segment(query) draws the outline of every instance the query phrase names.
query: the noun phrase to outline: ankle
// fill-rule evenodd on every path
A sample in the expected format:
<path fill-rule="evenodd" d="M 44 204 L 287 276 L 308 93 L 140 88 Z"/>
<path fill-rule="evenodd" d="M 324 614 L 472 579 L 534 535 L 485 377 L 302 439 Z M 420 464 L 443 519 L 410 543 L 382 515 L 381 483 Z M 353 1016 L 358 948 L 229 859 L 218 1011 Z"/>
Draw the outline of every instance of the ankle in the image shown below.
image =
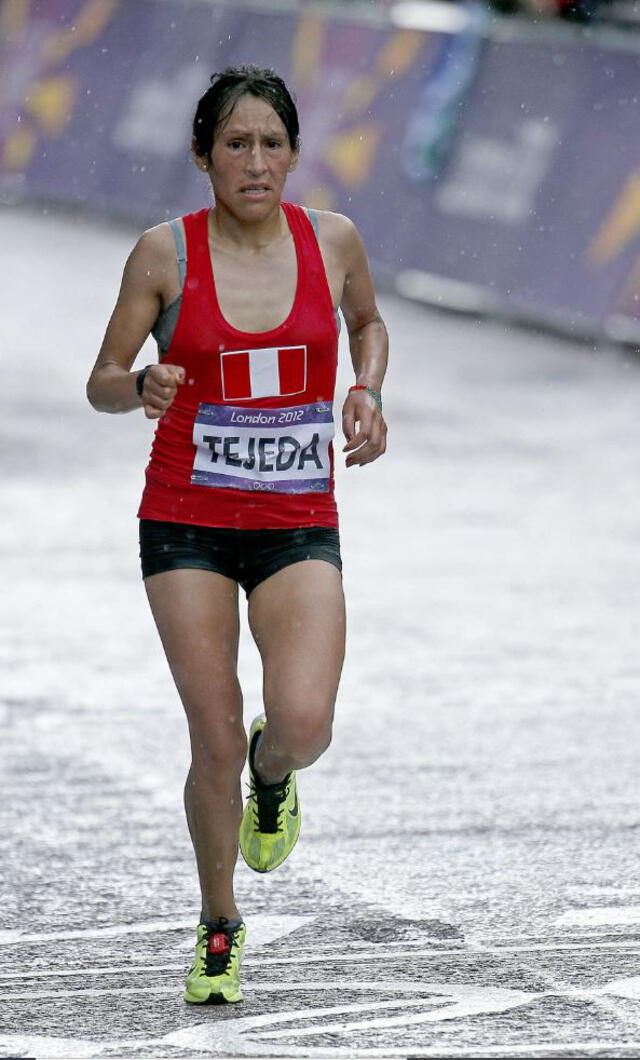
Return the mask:
<path fill-rule="evenodd" d="M 257 770 L 254 765 L 254 774 L 258 782 L 261 787 L 271 787 L 282 784 L 289 777 L 290 773 L 286 772 L 273 777 L 265 775 L 262 770 L 258 769 Z"/>
<path fill-rule="evenodd" d="M 273 786 L 282 783 L 289 775 L 289 771 L 283 771 L 277 768 L 275 774 L 269 772 L 268 764 L 264 764 L 263 733 L 260 733 L 254 745 L 251 760 L 252 769 L 255 777 L 259 784 L 266 787 Z M 260 763 L 257 762 L 260 757 Z"/>
<path fill-rule="evenodd" d="M 237 908 L 234 913 L 230 913 L 220 914 L 219 912 L 215 914 L 211 914 L 202 909 L 200 915 L 199 923 L 205 924 L 208 927 L 217 927 L 223 922 L 232 927 L 242 923 L 242 917 Z"/>

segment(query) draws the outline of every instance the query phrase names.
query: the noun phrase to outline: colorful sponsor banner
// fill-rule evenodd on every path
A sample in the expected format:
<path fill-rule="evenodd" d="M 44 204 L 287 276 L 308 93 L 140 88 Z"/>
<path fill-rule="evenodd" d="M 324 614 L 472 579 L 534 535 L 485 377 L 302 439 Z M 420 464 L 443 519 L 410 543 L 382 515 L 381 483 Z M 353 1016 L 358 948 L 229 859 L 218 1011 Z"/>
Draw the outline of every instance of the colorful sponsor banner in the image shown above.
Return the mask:
<path fill-rule="evenodd" d="M 227 4 L 184 4 L 175 0 L 21 0 L 0 0 L 0 196 L 7 202 L 22 195 L 78 204 L 151 224 L 202 206 L 211 197 L 207 180 L 189 161 L 190 129 L 194 105 L 213 71 L 241 62 L 274 67 L 294 87 L 301 116 L 302 153 L 286 193 L 291 200 L 349 214 L 361 230 L 377 276 L 387 281 L 406 274 L 440 278 L 485 292 L 494 306 L 564 322 L 567 327 L 602 329 L 608 320 L 640 320 L 640 53 L 598 45 L 597 36 L 559 35 L 557 39 L 484 41 L 477 23 L 458 36 L 408 30 L 304 9 L 296 15 Z M 233 365 L 250 379 L 249 363 Z"/>

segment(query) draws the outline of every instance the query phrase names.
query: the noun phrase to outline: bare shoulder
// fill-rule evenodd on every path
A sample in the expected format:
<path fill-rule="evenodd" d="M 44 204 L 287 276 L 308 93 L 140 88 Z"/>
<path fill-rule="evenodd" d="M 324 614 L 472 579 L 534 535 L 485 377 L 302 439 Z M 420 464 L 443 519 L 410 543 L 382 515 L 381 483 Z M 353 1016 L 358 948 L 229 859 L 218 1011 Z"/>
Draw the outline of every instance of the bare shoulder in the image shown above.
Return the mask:
<path fill-rule="evenodd" d="M 318 211 L 316 213 L 318 220 L 319 229 L 321 236 L 339 247 L 347 247 L 359 238 L 357 229 L 353 221 L 345 215 L 330 211 Z"/>
<path fill-rule="evenodd" d="M 125 280 L 151 288 L 164 296 L 168 286 L 176 283 L 177 271 L 176 246 L 169 222 L 164 222 L 147 230 L 140 235 L 129 256 L 125 268 Z"/>
<path fill-rule="evenodd" d="M 175 242 L 169 222 L 163 222 L 145 231 L 141 234 L 131 252 L 129 260 L 141 259 L 147 262 L 152 261 L 158 262 L 166 261 L 175 256 Z"/>
<path fill-rule="evenodd" d="M 319 238 L 324 257 L 328 256 L 347 275 L 367 268 L 367 255 L 362 239 L 354 222 L 345 215 L 330 211 L 317 211 Z"/>

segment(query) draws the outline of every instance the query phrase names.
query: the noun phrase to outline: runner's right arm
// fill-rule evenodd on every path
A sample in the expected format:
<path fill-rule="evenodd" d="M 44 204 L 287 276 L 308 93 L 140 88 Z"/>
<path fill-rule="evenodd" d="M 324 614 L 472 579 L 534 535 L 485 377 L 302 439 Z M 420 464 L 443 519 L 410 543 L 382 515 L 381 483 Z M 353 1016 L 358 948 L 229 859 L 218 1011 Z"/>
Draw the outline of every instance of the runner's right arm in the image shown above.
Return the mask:
<path fill-rule="evenodd" d="M 172 250 L 164 230 L 169 226 L 160 226 L 142 234 L 125 265 L 120 292 L 97 359 L 87 384 L 87 398 L 97 411 L 120 413 L 143 407 L 147 418 L 154 419 L 161 417 L 173 400 L 178 386 L 184 379 L 184 368 L 164 363 L 153 365 L 145 376 L 142 398 L 136 391 L 137 372 L 131 372 L 131 367 L 158 316 L 163 303 L 163 292 L 168 272 L 177 266 L 166 254 Z"/>

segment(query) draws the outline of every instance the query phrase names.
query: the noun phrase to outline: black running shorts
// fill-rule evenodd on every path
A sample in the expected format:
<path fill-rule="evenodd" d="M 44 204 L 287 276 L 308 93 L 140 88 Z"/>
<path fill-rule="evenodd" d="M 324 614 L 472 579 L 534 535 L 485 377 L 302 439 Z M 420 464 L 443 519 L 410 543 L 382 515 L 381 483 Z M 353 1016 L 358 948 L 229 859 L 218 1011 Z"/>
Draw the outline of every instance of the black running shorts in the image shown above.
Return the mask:
<path fill-rule="evenodd" d="M 309 559 L 325 560 L 341 571 L 342 567 L 340 552 L 339 532 L 335 529 L 323 527 L 272 530 L 268 529 L 248 530 L 209 527 L 157 520 L 140 519 L 140 555 L 143 578 L 170 570 L 185 568 L 195 568 L 219 573 L 238 582 L 248 596 L 255 587 L 271 575 L 292 564 Z"/>

